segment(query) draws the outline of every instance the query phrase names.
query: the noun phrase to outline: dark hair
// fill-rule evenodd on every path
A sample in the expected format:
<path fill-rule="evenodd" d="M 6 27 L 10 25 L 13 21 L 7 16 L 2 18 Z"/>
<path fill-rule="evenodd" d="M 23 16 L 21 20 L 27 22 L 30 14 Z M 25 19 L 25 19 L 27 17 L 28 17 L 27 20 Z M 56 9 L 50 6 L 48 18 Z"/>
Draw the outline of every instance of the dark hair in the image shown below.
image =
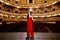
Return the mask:
<path fill-rule="evenodd" d="M 32 15 L 32 12 L 30 12 L 30 15 Z"/>
<path fill-rule="evenodd" d="M 29 15 L 28 13 L 27 18 L 28 20 Z M 30 15 L 32 15 L 32 12 L 30 12 Z"/>

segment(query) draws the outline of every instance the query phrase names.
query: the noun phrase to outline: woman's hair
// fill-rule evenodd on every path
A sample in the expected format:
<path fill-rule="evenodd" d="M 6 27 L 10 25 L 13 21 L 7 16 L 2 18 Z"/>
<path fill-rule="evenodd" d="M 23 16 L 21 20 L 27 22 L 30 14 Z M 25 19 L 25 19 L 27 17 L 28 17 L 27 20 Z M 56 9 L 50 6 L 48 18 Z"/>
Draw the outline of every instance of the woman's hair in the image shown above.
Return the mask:
<path fill-rule="evenodd" d="M 32 16 L 32 12 L 30 12 L 31 17 Z M 28 13 L 27 18 L 28 20 L 29 15 Z"/>

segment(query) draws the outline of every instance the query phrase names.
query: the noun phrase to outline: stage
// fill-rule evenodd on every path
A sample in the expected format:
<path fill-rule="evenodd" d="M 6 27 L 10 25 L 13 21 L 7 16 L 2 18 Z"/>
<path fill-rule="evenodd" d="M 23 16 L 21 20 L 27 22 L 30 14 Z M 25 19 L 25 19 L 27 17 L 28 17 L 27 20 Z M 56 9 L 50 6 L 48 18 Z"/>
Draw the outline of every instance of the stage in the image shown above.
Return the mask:
<path fill-rule="evenodd" d="M 0 32 L 0 40 L 26 40 L 26 32 Z M 34 35 L 34 39 L 32 40 L 60 40 L 60 33 L 45 33 L 35 32 Z M 29 38 L 29 40 L 30 40 L 30 39 Z"/>

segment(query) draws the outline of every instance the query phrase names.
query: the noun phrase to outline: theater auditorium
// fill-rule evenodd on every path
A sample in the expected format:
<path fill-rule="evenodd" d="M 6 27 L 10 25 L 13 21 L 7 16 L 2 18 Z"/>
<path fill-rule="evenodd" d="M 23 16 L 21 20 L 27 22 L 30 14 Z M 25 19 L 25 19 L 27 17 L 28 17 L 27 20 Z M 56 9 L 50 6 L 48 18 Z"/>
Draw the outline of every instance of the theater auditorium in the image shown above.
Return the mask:
<path fill-rule="evenodd" d="M 0 0 L 0 40 L 60 40 L 60 0 Z"/>

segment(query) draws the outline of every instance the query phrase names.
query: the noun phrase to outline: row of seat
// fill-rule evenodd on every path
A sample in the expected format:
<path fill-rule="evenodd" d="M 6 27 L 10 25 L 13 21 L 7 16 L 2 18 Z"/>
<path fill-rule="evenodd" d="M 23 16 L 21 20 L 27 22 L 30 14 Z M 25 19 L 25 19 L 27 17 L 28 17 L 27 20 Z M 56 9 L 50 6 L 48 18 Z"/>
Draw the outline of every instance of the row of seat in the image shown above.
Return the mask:
<path fill-rule="evenodd" d="M 0 6 L 0 10 L 1 10 L 13 13 L 17 13 L 24 14 L 28 14 L 29 12 L 29 8 L 18 8 L 8 5 L 4 4 L 0 2 L 1 3 Z M 41 14 L 42 13 L 48 13 L 54 11 L 52 12 L 59 10 L 60 10 L 60 6 L 56 5 L 50 5 L 52 6 L 48 6 L 44 8 L 32 8 L 32 13 L 35 13 L 33 14 L 37 13 Z"/>
<path fill-rule="evenodd" d="M 9 3 L 8 4 L 18 7 L 17 6 L 19 7 L 24 5 L 24 6 L 32 4 L 33 5 L 37 5 L 35 4 L 39 5 L 38 4 L 43 7 L 42 5 L 46 6 L 47 5 L 53 4 L 56 2 L 60 0 L 1 0 L 2 1 L 5 3 Z M 29 2 L 31 1 L 31 3 Z M 54 3 L 53 3 L 53 2 L 54 2 Z"/>
<path fill-rule="evenodd" d="M 60 5 L 57 4 L 58 5 L 51 5 L 44 8 L 33 8 L 33 13 L 40 13 L 40 14 L 52 12 L 59 10 L 60 10 Z M 58 3 L 60 4 L 60 2 Z"/>
<path fill-rule="evenodd" d="M 4 3 L 0 4 L 0 10 L 2 10 L 2 11 L 11 12 L 11 13 L 19 13 L 22 14 L 22 13 L 25 13 L 25 14 L 28 13 L 28 8 L 26 8 L 24 9 L 24 8 L 19 8 L 19 9 L 15 7 L 9 5 L 3 4 Z M 0 2 L 1 3 L 1 2 Z"/>
<path fill-rule="evenodd" d="M 0 16 L 2 16 L 3 18 L 8 18 L 8 19 L 11 18 L 11 19 L 27 19 L 27 14 L 16 14 L 16 13 L 10 13 L 10 12 L 0 11 Z M 42 17 L 53 17 L 54 16 L 60 15 L 60 10 L 54 12 L 51 12 L 49 14 L 48 13 L 45 13 L 45 14 L 32 14 L 33 18 L 36 18 L 37 19 L 37 18 L 42 18 Z M 2 14 L 2 15 L 1 15 Z"/>

